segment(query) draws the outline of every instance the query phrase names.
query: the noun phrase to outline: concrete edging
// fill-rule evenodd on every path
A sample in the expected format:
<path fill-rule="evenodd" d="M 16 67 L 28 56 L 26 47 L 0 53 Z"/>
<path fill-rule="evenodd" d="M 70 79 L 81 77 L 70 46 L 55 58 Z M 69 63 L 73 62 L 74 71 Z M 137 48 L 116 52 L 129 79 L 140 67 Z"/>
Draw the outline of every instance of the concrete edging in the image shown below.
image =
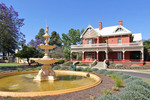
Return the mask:
<path fill-rule="evenodd" d="M 6 92 L 0 91 L 0 96 L 4 96 L 19 97 L 31 97 L 40 96 L 55 95 L 65 94 L 68 93 L 75 92 L 87 89 L 95 86 L 101 83 L 101 78 L 94 74 L 91 74 L 90 72 L 90 77 L 94 79 L 95 80 L 97 81 L 91 84 L 75 88 L 61 90 L 53 91 L 36 92 Z M 85 76 L 89 73 L 85 72 L 74 71 L 60 70 L 55 70 L 56 74 L 57 72 L 60 73 L 64 73 L 70 75 L 70 74 L 72 75 L 76 75 Z M 39 71 L 23 71 L 21 72 L 13 72 L 0 74 L 0 78 L 1 78 L 13 75 L 21 74 L 30 73 L 34 73 Z"/>

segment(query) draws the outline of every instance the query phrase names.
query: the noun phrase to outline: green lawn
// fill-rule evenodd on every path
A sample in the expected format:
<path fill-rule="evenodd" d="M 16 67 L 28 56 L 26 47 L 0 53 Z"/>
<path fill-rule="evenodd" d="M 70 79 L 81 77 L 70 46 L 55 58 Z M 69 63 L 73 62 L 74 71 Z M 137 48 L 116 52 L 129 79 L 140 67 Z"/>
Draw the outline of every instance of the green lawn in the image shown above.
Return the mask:
<path fill-rule="evenodd" d="M 3 67 L 8 66 L 13 67 L 18 66 L 23 64 L 11 63 L 0 63 L 0 67 Z"/>

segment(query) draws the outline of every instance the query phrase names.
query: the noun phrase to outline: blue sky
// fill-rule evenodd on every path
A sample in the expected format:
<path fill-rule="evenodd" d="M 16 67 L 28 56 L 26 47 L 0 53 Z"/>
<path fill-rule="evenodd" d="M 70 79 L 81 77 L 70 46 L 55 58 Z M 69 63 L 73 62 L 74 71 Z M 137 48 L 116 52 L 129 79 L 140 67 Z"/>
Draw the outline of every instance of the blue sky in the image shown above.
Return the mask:
<path fill-rule="evenodd" d="M 49 25 L 50 32 L 55 31 L 57 31 L 60 35 L 60 37 L 62 33 L 68 33 L 68 30 L 72 28 L 77 29 L 85 29 L 90 23 L 94 28 L 98 28 L 98 22 L 102 20 L 102 26 L 105 27 L 109 26 L 118 25 L 118 20 L 123 20 L 123 26 L 125 27 L 134 33 L 142 33 L 143 37 L 144 40 L 149 39 L 150 39 L 150 30 L 149 32 L 150 26 L 150 0 L 0 0 L 0 2 L 1 2 L 5 3 L 7 7 L 11 5 L 13 6 L 15 10 L 19 13 L 19 18 L 23 18 L 25 19 L 24 24 L 25 24 L 21 29 L 21 30 L 26 36 L 27 43 L 37 35 L 41 27 L 45 29 L 47 23 L 48 27 Z"/>

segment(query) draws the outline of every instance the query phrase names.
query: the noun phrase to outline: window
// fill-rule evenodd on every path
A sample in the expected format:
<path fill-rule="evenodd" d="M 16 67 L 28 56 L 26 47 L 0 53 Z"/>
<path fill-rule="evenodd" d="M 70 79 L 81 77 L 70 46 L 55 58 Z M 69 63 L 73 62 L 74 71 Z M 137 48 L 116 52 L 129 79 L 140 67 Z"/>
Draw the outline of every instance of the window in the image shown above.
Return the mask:
<path fill-rule="evenodd" d="M 88 59 L 91 59 L 91 53 L 89 51 L 88 55 Z"/>
<path fill-rule="evenodd" d="M 122 59 L 122 55 L 121 52 L 118 52 L 118 59 Z"/>
<path fill-rule="evenodd" d="M 121 38 L 119 38 L 118 41 L 118 43 L 121 43 Z"/>
<path fill-rule="evenodd" d="M 95 39 L 93 39 L 92 42 L 92 44 L 95 44 Z"/>
<path fill-rule="evenodd" d="M 88 44 L 91 44 L 91 39 L 88 39 Z"/>
<path fill-rule="evenodd" d="M 93 51 L 92 55 L 92 59 L 95 59 L 95 53 Z"/>
<path fill-rule="evenodd" d="M 115 31 L 118 32 L 123 31 L 123 29 L 121 28 L 119 28 Z"/>

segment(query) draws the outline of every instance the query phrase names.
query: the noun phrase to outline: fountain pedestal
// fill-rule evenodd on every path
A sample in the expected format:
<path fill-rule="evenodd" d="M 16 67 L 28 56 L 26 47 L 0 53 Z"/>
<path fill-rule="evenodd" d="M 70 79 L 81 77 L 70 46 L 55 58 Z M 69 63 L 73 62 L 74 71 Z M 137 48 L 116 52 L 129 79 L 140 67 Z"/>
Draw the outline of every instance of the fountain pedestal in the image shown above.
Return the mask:
<path fill-rule="evenodd" d="M 45 49 L 45 54 L 43 58 L 30 58 L 30 60 L 34 60 L 36 62 L 43 64 L 42 68 L 39 72 L 38 75 L 33 79 L 36 80 L 40 80 L 38 81 L 47 80 L 52 80 L 52 81 L 57 79 L 54 71 L 53 70 L 51 65 L 49 64 L 52 64 L 58 61 L 58 59 L 54 59 L 49 57 L 49 49 L 52 49 L 56 47 L 57 46 L 53 46 L 48 44 L 49 42 L 48 38 L 50 38 L 50 35 L 48 33 L 49 29 L 47 25 L 46 30 L 46 34 L 45 34 L 42 36 L 46 38 L 45 43 L 45 45 L 43 44 L 38 45 L 39 48 L 44 49 Z"/>

